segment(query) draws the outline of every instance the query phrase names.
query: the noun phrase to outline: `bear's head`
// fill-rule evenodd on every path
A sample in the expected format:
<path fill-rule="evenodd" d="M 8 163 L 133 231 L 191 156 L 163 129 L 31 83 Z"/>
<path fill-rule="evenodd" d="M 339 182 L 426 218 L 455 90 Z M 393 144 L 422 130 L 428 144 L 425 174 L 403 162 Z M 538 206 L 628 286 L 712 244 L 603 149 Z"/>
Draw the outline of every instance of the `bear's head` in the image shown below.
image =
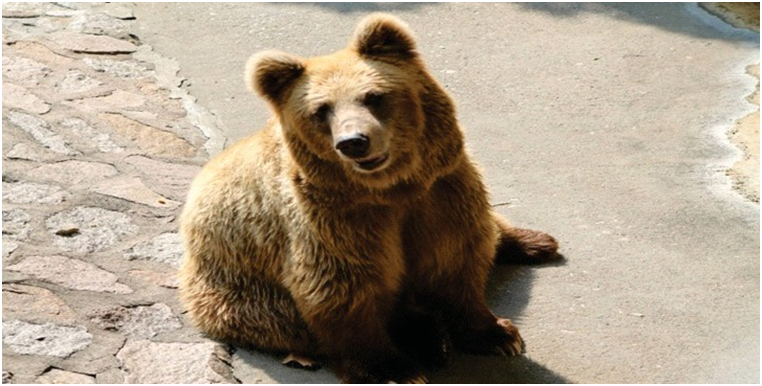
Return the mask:
<path fill-rule="evenodd" d="M 416 50 L 416 43 L 407 26 L 394 16 L 374 13 L 362 20 L 346 48 L 330 55 L 305 59 L 278 51 L 267 51 L 254 55 L 247 64 L 246 79 L 249 88 L 265 98 L 276 113 L 284 139 L 292 155 L 303 172 L 313 180 L 352 181 L 372 189 L 383 189 L 402 183 L 429 183 L 458 159 L 462 152 L 462 135 L 457 125 L 452 101 L 427 72 Z"/>

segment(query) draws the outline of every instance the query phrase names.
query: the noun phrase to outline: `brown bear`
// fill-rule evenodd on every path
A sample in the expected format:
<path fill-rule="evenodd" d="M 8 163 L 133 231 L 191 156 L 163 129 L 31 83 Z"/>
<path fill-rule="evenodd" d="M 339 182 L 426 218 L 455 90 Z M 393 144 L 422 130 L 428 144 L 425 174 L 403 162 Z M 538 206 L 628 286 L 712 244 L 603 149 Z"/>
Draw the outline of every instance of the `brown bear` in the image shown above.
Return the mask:
<path fill-rule="evenodd" d="M 391 15 L 373 14 L 360 22 L 347 48 L 327 56 L 304 58 L 272 50 L 251 57 L 245 75 L 249 87 L 270 102 L 274 115 L 265 128 L 222 152 L 208 163 L 193 183 L 180 221 L 185 251 L 181 273 L 181 297 L 196 325 L 210 337 L 240 346 L 321 359 L 345 382 L 423 382 L 422 367 L 445 357 L 450 348 L 476 353 L 518 355 L 525 349 L 516 327 L 491 313 L 485 301 L 485 282 L 495 259 L 535 262 L 558 258 L 556 240 L 544 233 L 512 227 L 492 210 L 480 172 L 464 150 L 464 136 L 458 125 L 452 100 L 426 70 L 408 26 Z"/>

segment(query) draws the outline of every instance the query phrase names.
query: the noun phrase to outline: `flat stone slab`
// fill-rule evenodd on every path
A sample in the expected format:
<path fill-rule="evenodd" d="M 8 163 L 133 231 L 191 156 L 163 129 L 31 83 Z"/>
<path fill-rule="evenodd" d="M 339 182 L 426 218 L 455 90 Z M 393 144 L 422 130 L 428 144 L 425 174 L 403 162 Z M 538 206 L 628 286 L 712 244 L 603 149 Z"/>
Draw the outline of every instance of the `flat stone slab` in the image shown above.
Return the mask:
<path fill-rule="evenodd" d="M 130 217 L 122 213 L 94 207 L 77 207 L 77 208 L 56 214 L 46 220 L 46 225 L 49 231 L 55 234 L 54 244 L 67 251 L 83 254 L 103 250 L 117 242 L 121 241 L 137 232 L 138 227 L 132 223 Z"/>
<path fill-rule="evenodd" d="M 129 42 L 107 36 L 80 34 L 71 32 L 61 31 L 47 35 L 47 38 L 58 45 L 67 50 L 77 53 L 109 54 L 130 53 L 137 51 L 137 46 Z"/>
<path fill-rule="evenodd" d="M 134 341 L 128 340 L 124 347 L 119 351 L 116 357 L 122 364 L 122 369 L 126 373 L 125 383 L 153 383 L 192 384 L 201 383 L 237 383 L 230 367 L 231 358 L 222 346 L 216 343 L 161 343 L 144 340 Z"/>
<path fill-rule="evenodd" d="M 31 217 L 24 211 L 20 209 L 2 210 L 2 232 L 3 236 L 22 241 L 28 238 L 30 230 L 29 222 L 31 221 Z"/>
<path fill-rule="evenodd" d="M 95 183 L 117 175 L 119 172 L 114 166 L 107 163 L 74 160 L 67 160 L 67 161 L 45 164 L 33 170 L 32 174 L 37 180 L 50 181 L 69 186 L 84 183 Z"/>
<path fill-rule="evenodd" d="M 101 12 L 102 13 L 81 13 L 74 16 L 71 22 L 67 27 L 68 31 L 81 33 L 84 35 L 102 35 L 116 38 L 117 40 L 129 38 L 129 23 Z"/>
<path fill-rule="evenodd" d="M 55 368 L 50 369 L 34 380 L 36 383 L 47 384 L 96 384 L 96 380 L 95 377 L 85 374 L 67 371 Z"/>
<path fill-rule="evenodd" d="M 49 11 L 54 8 L 53 4 L 43 3 L 2 2 L 2 18 L 32 18 L 44 15 Z"/>
<path fill-rule="evenodd" d="M 49 124 L 45 121 L 35 116 L 15 111 L 10 111 L 6 116 L 12 123 L 30 135 L 44 146 L 57 153 L 68 155 L 77 155 L 76 151 L 70 148 L 62 137 L 50 130 Z"/>
<path fill-rule="evenodd" d="M 138 244 L 124 255 L 130 260 L 148 260 L 163 263 L 178 268 L 180 264 L 183 254 L 183 249 L 182 240 L 179 234 L 174 232 L 168 232 L 160 235 L 149 241 Z"/>
<path fill-rule="evenodd" d="M 12 57 L 2 56 L 2 73 L 4 77 L 22 86 L 35 86 L 52 72 L 51 68 L 44 64 L 28 58 L 20 57 Z M 4 86 L 8 84 L 7 82 Z"/>
<path fill-rule="evenodd" d="M 9 83 L 3 84 L 2 97 L 3 107 L 15 108 L 38 114 L 45 114 L 51 110 L 51 105 L 30 92 L 23 87 Z"/>
<path fill-rule="evenodd" d="M 148 157 L 136 155 L 125 158 L 125 162 L 137 168 L 138 170 L 149 178 L 161 184 L 172 188 L 182 190 L 185 194 L 193 179 L 201 170 L 201 166 L 171 163 L 155 160 Z"/>
<path fill-rule="evenodd" d="M 19 263 L 6 267 L 5 270 L 20 272 L 33 277 L 71 289 L 98 292 L 105 292 L 122 294 L 134 292 L 131 288 L 118 282 L 118 277 L 114 274 L 89 263 L 63 256 L 53 255 L 51 256 L 30 256 L 25 258 Z"/>
<path fill-rule="evenodd" d="M 47 204 L 57 204 L 69 199 L 72 195 L 58 186 L 33 183 L 3 183 L 2 200 L 8 202 L 18 204 L 28 204 L 32 203 Z"/>
<path fill-rule="evenodd" d="M 91 191 L 101 194 L 119 198 L 129 201 L 157 208 L 176 208 L 180 206 L 180 203 L 169 199 L 158 194 L 150 189 L 137 177 L 118 177 L 116 178 L 104 181 L 90 188 Z"/>
<path fill-rule="evenodd" d="M 4 238 L 3 237 L 2 244 L 2 256 L 3 260 L 4 260 L 9 257 L 11 253 L 12 253 L 18 248 L 19 244 L 14 242 L 8 241 Z"/>
<path fill-rule="evenodd" d="M 137 111 L 145 108 L 146 100 L 144 96 L 140 94 L 116 89 L 105 95 L 71 100 L 63 102 L 64 105 L 74 108 L 88 114 L 103 112 L 120 111 Z"/>
<path fill-rule="evenodd" d="M 7 158 L 11 160 L 19 159 L 22 160 L 29 160 L 39 162 L 49 161 L 57 157 L 43 148 L 34 144 L 22 142 L 13 146 L 13 148 L 6 153 Z"/>
<path fill-rule="evenodd" d="M 4 284 L 2 287 L 2 299 L 3 315 L 8 318 L 17 318 L 32 322 L 43 323 L 50 323 L 66 325 L 74 325 L 78 319 L 77 313 L 73 310 L 60 298 L 47 289 L 31 286 L 19 284 Z"/>
<path fill-rule="evenodd" d="M 179 280 L 175 273 L 164 273 L 147 270 L 132 270 L 128 272 L 131 276 L 156 286 L 174 289 L 179 287 Z"/>
<path fill-rule="evenodd" d="M 186 141 L 173 134 L 144 124 L 126 117 L 120 114 L 108 113 L 98 114 L 103 119 L 108 122 L 115 131 L 122 136 L 136 143 L 142 150 L 151 155 L 155 155 L 181 157 L 190 157 L 196 154 L 196 149 Z"/>
<path fill-rule="evenodd" d="M 116 3 L 110 3 L 103 11 L 103 13 L 112 17 L 124 20 L 130 20 L 135 19 L 134 13 L 131 9 L 124 7 L 120 5 L 116 5 Z"/>
<path fill-rule="evenodd" d="M 90 67 L 96 71 L 101 72 L 123 79 L 141 79 L 155 76 L 154 72 L 146 67 L 134 61 L 120 61 L 107 59 L 91 58 L 84 58 L 83 61 Z"/>
<path fill-rule="evenodd" d="M 160 333 L 178 329 L 182 327 L 179 319 L 175 317 L 170 307 L 162 303 L 157 303 L 150 306 L 124 307 L 118 307 L 110 309 L 97 311 L 90 314 L 90 321 L 107 331 L 120 331 L 130 338 L 143 339 L 148 339 Z"/>
<path fill-rule="evenodd" d="M 73 69 L 67 72 L 65 77 L 56 84 L 57 91 L 67 94 L 83 93 L 97 88 L 103 85 L 103 83 L 79 70 Z"/>
<path fill-rule="evenodd" d="M 110 135 L 95 128 L 83 119 L 71 117 L 67 117 L 57 122 L 60 127 L 67 130 L 78 137 L 89 139 L 89 145 L 99 152 L 108 153 L 119 153 L 124 151 L 125 149 L 112 141 Z"/>
<path fill-rule="evenodd" d="M 2 321 L 3 344 L 8 346 L 14 353 L 33 355 L 44 355 L 65 358 L 91 344 L 92 340 L 92 335 L 88 333 L 84 326 L 77 326 L 73 327 L 61 326 L 49 323 L 41 325 L 29 323 L 18 320 Z"/>

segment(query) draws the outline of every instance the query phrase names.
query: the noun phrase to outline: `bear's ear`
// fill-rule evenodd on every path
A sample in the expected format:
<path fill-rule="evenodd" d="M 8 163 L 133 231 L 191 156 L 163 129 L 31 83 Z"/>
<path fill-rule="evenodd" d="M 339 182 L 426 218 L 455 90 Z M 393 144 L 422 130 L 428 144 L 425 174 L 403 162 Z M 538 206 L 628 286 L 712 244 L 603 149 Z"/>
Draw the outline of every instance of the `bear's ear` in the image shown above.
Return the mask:
<path fill-rule="evenodd" d="M 378 13 L 374 13 L 364 18 L 358 25 L 356 29 L 350 45 L 359 55 L 368 57 L 409 60 L 416 57 L 416 43 L 412 33 L 404 22 L 396 17 L 388 14 Z"/>
<path fill-rule="evenodd" d="M 285 100 L 286 92 L 304 72 L 305 68 L 303 61 L 299 58 L 293 55 L 278 51 L 266 51 L 253 55 L 248 61 L 246 67 L 246 83 L 250 91 L 259 93 L 259 94 L 275 104 L 279 104 Z"/>

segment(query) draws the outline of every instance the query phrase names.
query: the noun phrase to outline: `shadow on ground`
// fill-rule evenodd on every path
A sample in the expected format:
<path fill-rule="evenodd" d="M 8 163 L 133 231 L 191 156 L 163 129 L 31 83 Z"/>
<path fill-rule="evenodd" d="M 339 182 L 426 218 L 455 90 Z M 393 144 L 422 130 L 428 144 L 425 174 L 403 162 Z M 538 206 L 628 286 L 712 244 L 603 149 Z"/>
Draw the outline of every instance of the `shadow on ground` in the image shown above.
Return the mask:
<path fill-rule="evenodd" d="M 747 31 L 739 30 L 734 33 L 726 33 L 720 34 L 697 23 L 695 18 L 682 10 L 687 7 L 695 7 L 698 12 L 705 12 L 704 10 L 698 11 L 698 6 L 694 4 L 678 3 L 517 3 L 524 11 L 541 12 L 560 18 L 571 18 L 590 13 L 607 15 L 624 21 L 651 25 L 672 32 L 704 39 L 719 39 L 744 41 L 750 39 Z"/>
<path fill-rule="evenodd" d="M 319 2 L 317 3 L 279 3 L 285 6 L 311 6 L 342 14 L 347 14 L 354 13 L 363 14 L 375 12 L 386 12 L 390 13 L 416 10 L 423 7 L 436 5 L 436 3 L 370 3 L 325 3 Z"/>
<path fill-rule="evenodd" d="M 532 384 L 551 384 L 568 383 L 570 382 L 558 374 L 525 356 L 507 358 L 464 355 L 458 355 L 448 367 L 429 374 L 429 382 L 435 383 L 501 384 L 523 383 Z"/>
<path fill-rule="evenodd" d="M 651 25 L 658 28 L 672 32 L 704 39 L 721 39 L 735 41 L 746 41 L 751 37 L 747 31 L 740 30 L 719 34 L 712 30 L 706 28 L 683 10 L 687 7 L 694 7 L 697 12 L 705 13 L 696 4 L 676 3 L 512 3 L 510 4 L 495 4 L 495 14 L 523 11 L 544 13 L 559 18 L 573 18 L 586 14 L 595 14 L 604 15 L 628 22 Z M 284 6 L 297 7 L 309 6 L 342 14 L 365 14 L 375 12 L 386 12 L 390 13 L 412 11 L 426 7 L 443 6 L 437 3 L 280 3 Z M 463 11 L 468 9 L 468 4 L 461 4 Z"/>

